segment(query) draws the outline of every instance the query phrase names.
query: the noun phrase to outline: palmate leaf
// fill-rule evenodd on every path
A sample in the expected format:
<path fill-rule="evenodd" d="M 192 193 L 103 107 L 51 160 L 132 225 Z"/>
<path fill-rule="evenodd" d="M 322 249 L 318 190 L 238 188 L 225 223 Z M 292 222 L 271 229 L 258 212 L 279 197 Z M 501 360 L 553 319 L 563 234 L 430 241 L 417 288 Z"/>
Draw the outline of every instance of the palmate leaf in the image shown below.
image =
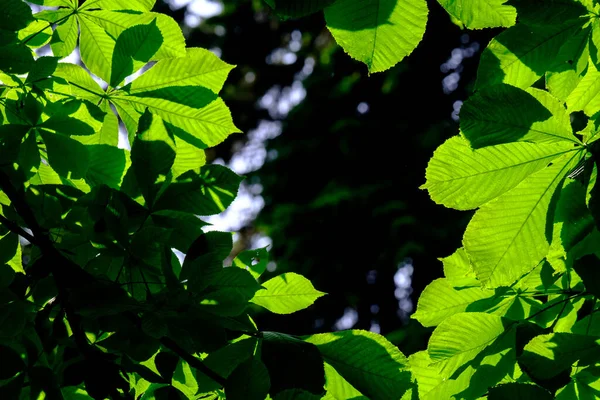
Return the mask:
<path fill-rule="evenodd" d="M 563 142 L 547 144 L 537 144 L 521 142 L 507 143 L 473 150 L 466 139 L 459 135 L 448 140 L 437 149 L 429 163 L 426 172 L 426 183 L 420 188 L 427 189 L 432 200 L 447 207 L 463 210 L 476 208 L 512 189 L 528 176 L 545 167 L 554 159 L 571 151 L 574 147 L 568 142 Z"/>
<path fill-rule="evenodd" d="M 328 28 L 338 44 L 353 58 L 366 64 L 370 73 L 380 72 L 389 69 L 411 53 L 421 40 L 425 31 L 428 11 L 426 2 L 422 0 L 338 0 L 333 4 L 325 9 L 325 17 Z"/>
<path fill-rule="evenodd" d="M 497 287 L 511 284 L 522 275 L 533 269 L 548 252 L 549 245 L 545 230 L 547 217 L 554 192 L 563 179 L 582 157 L 581 151 L 575 151 L 555 161 L 552 165 L 531 175 L 515 188 L 482 206 L 475 214 L 466 229 L 463 240 L 464 247 L 469 256 L 478 279 L 487 287 Z"/>
<path fill-rule="evenodd" d="M 478 29 L 494 27 L 509 27 L 515 24 L 517 14 L 515 7 L 505 4 L 508 0 L 437 0 L 446 10 L 452 16 L 460 21 L 469 29 Z"/>
<path fill-rule="evenodd" d="M 256 292 L 254 296 L 250 301 L 265 308 L 274 313 L 281 314 L 289 314 L 306 308 L 314 303 L 317 299 L 325 294 L 315 289 L 310 281 L 302 276 L 292 272 L 284 273 L 267 281 L 261 285 L 265 288 Z"/>
<path fill-rule="evenodd" d="M 573 134 L 569 117 L 562 103 L 547 92 L 532 88 L 522 90 L 509 85 L 494 85 L 479 91 L 463 104 L 460 114 L 460 127 L 463 134 L 469 141 L 473 148 L 477 148 L 516 141 L 526 141 L 540 143 L 549 143 L 563 141 L 569 141 L 573 143 L 581 143 Z"/>
<path fill-rule="evenodd" d="M 312 335 L 304 338 L 304 340 L 317 346 L 322 355 L 325 362 L 329 364 L 349 383 L 364 395 L 373 400 L 396 399 L 401 397 L 410 385 L 410 374 L 408 370 L 408 361 L 405 357 L 396 347 L 381 336 L 370 332 L 359 330 L 347 330 L 338 332 Z"/>

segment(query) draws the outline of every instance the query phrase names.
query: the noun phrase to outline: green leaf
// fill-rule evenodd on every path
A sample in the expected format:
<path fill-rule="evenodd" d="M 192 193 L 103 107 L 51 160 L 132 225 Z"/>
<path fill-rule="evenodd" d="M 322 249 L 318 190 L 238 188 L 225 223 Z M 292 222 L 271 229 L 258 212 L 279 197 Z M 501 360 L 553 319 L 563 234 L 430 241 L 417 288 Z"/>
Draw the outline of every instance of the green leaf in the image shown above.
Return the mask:
<path fill-rule="evenodd" d="M 9 379 L 13 377 L 18 373 L 25 369 L 25 364 L 22 358 L 16 351 L 9 347 L 4 345 L 0 345 L 0 357 L 3 361 L 0 367 L 0 379 L 3 380 Z"/>
<path fill-rule="evenodd" d="M 556 57 L 555 66 L 551 70 L 546 73 L 546 85 L 551 94 L 562 100 L 566 100 L 569 95 L 577 86 L 583 77 L 588 68 L 589 52 L 589 46 L 588 44 L 592 29 L 589 27 L 581 30 L 567 40 L 562 46 Z"/>
<path fill-rule="evenodd" d="M 505 83 L 521 88 L 526 88 L 530 86 L 542 76 L 554 62 L 564 42 L 580 30 L 585 22 L 578 17 L 565 19 L 554 23 L 529 25 L 519 23 L 500 34 L 493 39 L 482 53 L 477 76 L 476 87 L 481 88 L 500 83 Z M 537 11 L 541 18 L 545 18 L 545 13 Z"/>
<path fill-rule="evenodd" d="M 125 150 L 121 149 L 105 144 L 86 145 L 89 158 L 89 163 L 85 179 L 91 186 L 95 186 L 105 184 L 110 187 L 117 189 L 119 188 L 129 163 L 129 157 Z"/>
<path fill-rule="evenodd" d="M 120 90 L 110 99 L 117 107 L 122 118 L 129 118 L 123 115 L 122 110 L 135 122 L 146 108 L 154 114 L 159 115 L 164 121 L 168 122 L 174 135 L 201 149 L 214 146 L 221 142 L 231 134 L 239 131 L 233 123 L 229 110 L 222 100 L 209 90 L 201 87 L 176 86 L 162 88 L 155 91 L 137 93 L 133 95 L 127 95 Z M 126 122 L 127 127 L 130 131 L 130 126 Z"/>
<path fill-rule="evenodd" d="M 226 63 L 219 58 L 210 51 L 200 48 L 187 48 L 185 57 L 160 60 L 153 66 L 132 82 L 128 92 L 133 95 L 138 92 L 145 92 L 171 86 L 202 86 L 207 88 L 216 93 L 220 91 L 229 73 L 235 66 Z"/>
<path fill-rule="evenodd" d="M 596 255 L 587 255 L 577 260 L 576 260 L 573 266 L 578 275 L 581 277 L 587 291 L 597 297 L 600 297 L 600 261 Z"/>
<path fill-rule="evenodd" d="M 281 314 L 288 314 L 296 312 L 306 308 L 313 304 L 317 299 L 325 294 L 315 289 L 310 281 L 304 277 L 295 273 L 289 272 L 277 276 L 269 280 L 261 285 L 265 288 L 256 292 L 254 296 L 250 301 L 263 307 L 274 313 Z"/>
<path fill-rule="evenodd" d="M 328 28 L 338 44 L 353 58 L 366 64 L 370 73 L 380 72 L 389 69 L 411 53 L 421 40 L 425 31 L 428 11 L 426 2 L 422 0 L 407 0 L 403 1 L 389 0 L 339 0 L 325 9 L 325 17 Z"/>
<path fill-rule="evenodd" d="M 327 363 L 324 363 L 327 394 L 328 398 L 332 398 L 336 400 L 350 399 L 355 400 L 368 400 L 364 396 L 342 377 L 332 366 Z"/>
<path fill-rule="evenodd" d="M 515 24 L 517 13 L 515 7 L 505 4 L 508 0 L 485 0 L 481 1 L 475 0 L 437 0 L 446 10 L 453 17 L 460 21 L 469 29 L 478 29 L 496 27 L 509 27 Z"/>
<path fill-rule="evenodd" d="M 551 247 L 546 259 L 553 265 L 555 269 L 559 269 L 557 262 L 564 263 L 568 262 L 571 263 L 574 255 L 570 251 L 574 246 L 592 232 L 594 226 L 594 222 L 585 201 L 586 193 L 586 186 L 577 180 L 567 178 L 561 189 L 555 211 Z"/>
<path fill-rule="evenodd" d="M 580 111 L 584 111 L 586 115 L 591 116 L 600 110 L 600 72 L 594 64 L 590 62 L 587 71 L 577 86 L 572 91 L 567 98 L 566 102 L 569 112 Z"/>
<path fill-rule="evenodd" d="M 271 384 L 270 394 L 275 397 L 281 392 L 291 389 L 299 389 L 313 394 L 320 395 L 324 394 L 325 376 L 322 356 L 315 345 L 303 341 L 298 338 L 281 333 L 264 331 L 261 352 L 262 360 L 269 372 Z"/>
<path fill-rule="evenodd" d="M 427 351 L 423 350 L 412 354 L 409 357 L 409 363 L 411 372 L 416 380 L 418 385 L 418 393 L 421 400 L 429 399 L 428 394 L 445 381 L 439 373 L 439 369 L 432 362 Z"/>
<path fill-rule="evenodd" d="M 112 56 L 115 45 L 115 38 L 119 36 L 111 36 L 93 20 L 78 12 L 78 17 L 80 32 L 80 52 L 82 61 L 89 70 L 106 82 L 110 82 Z"/>
<path fill-rule="evenodd" d="M 162 37 L 162 45 L 152 57 L 152 60 L 185 56 L 185 40 L 179 26 L 175 20 L 167 15 L 158 13 L 134 11 L 128 10 L 124 11 L 92 10 L 88 7 L 78 13 L 101 29 L 105 30 L 108 35 L 114 38 L 118 38 L 121 33 L 127 29 L 135 25 L 147 25 L 156 19 L 156 25 Z"/>
<path fill-rule="evenodd" d="M 191 170 L 199 175 L 201 167 L 206 164 L 206 156 L 204 150 L 198 148 L 180 138 L 175 138 L 176 155 L 171 170 L 174 179 L 175 179 L 187 172 Z"/>
<path fill-rule="evenodd" d="M 264 400 L 269 391 L 270 385 L 269 373 L 266 367 L 260 359 L 255 357 L 239 365 L 227 379 L 224 389 L 228 399 L 233 400 Z"/>
<path fill-rule="evenodd" d="M 229 267 L 205 275 L 195 274 L 190 278 L 189 285 L 192 290 L 205 285 L 207 286 L 202 296 L 201 304 L 204 309 L 215 314 L 227 316 L 234 316 L 239 315 L 245 310 L 248 302 L 260 288 L 260 286 L 249 272 L 237 268 Z"/>
<path fill-rule="evenodd" d="M 58 64 L 58 58 L 54 57 L 43 56 L 38 58 L 35 62 L 33 66 L 26 79 L 26 83 L 31 83 L 35 82 L 39 80 L 45 79 L 52 75 L 56 69 Z"/>
<path fill-rule="evenodd" d="M 11 31 L 17 31 L 26 27 L 33 19 L 31 8 L 23 0 L 0 0 L 0 7 L 3 11 L 0 15 L 0 25 L 3 29 Z"/>
<path fill-rule="evenodd" d="M 196 290 L 200 291 L 208 285 L 205 276 L 222 270 L 224 260 L 230 253 L 232 249 L 232 238 L 231 233 L 211 231 L 196 238 L 189 248 L 185 250 L 186 254 L 180 276 L 181 280 L 189 279 L 193 284 L 197 284 Z"/>
<path fill-rule="evenodd" d="M 427 351 L 432 362 L 438 365 L 440 374 L 443 378 L 448 378 L 463 365 L 472 360 L 482 351 L 496 340 L 505 330 L 503 319 L 498 316 L 485 313 L 460 313 L 452 316 L 443 321 L 435 330 L 430 338 Z"/>
<path fill-rule="evenodd" d="M 579 361 L 578 365 L 583 366 L 596 361 L 600 355 L 600 339 L 589 336 L 566 333 L 552 333 L 545 335 L 539 335 L 534 338 L 526 345 L 520 358 L 520 362 L 526 367 L 529 374 L 534 377 L 540 379 L 550 379 L 570 368 L 573 363 Z"/>
<path fill-rule="evenodd" d="M 99 101 L 104 94 L 103 90 L 99 86 L 85 69 L 78 65 L 67 63 L 59 63 L 53 75 L 56 77 L 63 79 L 70 84 L 72 94 L 80 98 L 96 103 Z M 106 113 L 109 110 L 103 109 Z"/>
<path fill-rule="evenodd" d="M 26 45 L 31 48 L 37 48 L 43 46 L 49 42 L 53 34 L 51 25 L 47 21 L 37 20 L 31 22 L 27 27 L 19 31 L 17 36 L 20 42 Z"/>
<path fill-rule="evenodd" d="M 243 362 L 252 357 L 256 349 L 257 343 L 257 339 L 252 337 L 245 337 L 243 335 L 241 339 L 209 354 L 203 361 L 204 364 L 219 375 L 226 378 L 230 376 L 233 371 Z"/>
<path fill-rule="evenodd" d="M 303 338 L 308 342 L 315 344 L 321 353 L 325 361 L 329 364 L 349 383 L 361 393 L 373 400 L 399 399 L 410 386 L 410 374 L 408 370 L 408 361 L 402 353 L 392 344 L 383 337 L 374 333 L 360 330 L 350 330 L 332 333 L 318 334 Z"/>
<path fill-rule="evenodd" d="M 21 248 L 18 235 L 12 233 L 8 233 L 0 238 L 0 265 L 6 264 L 12 268 L 14 272 L 21 273 L 25 274 L 22 263 L 22 255 Z"/>
<path fill-rule="evenodd" d="M 72 179 L 79 179 L 85 177 L 89 164 L 89 157 L 87 148 L 79 142 L 66 136 L 49 132 L 44 130 L 39 130 L 41 136 L 45 143 L 48 155 L 48 161 L 51 167 L 60 175 L 65 178 Z"/>
<path fill-rule="evenodd" d="M 426 287 L 419 297 L 417 308 L 415 313 L 410 317 L 416 319 L 424 326 L 429 327 L 438 325 L 447 318 L 455 314 L 466 311 L 468 306 L 479 300 L 490 298 L 494 296 L 494 292 L 489 290 L 482 289 L 479 284 L 475 279 L 471 279 L 473 287 L 466 286 L 455 288 L 451 281 L 447 279 L 436 279 Z"/>
<path fill-rule="evenodd" d="M 170 169 L 175 159 L 175 145 L 164 124 L 161 118 L 146 111 L 140 120 L 138 133 L 134 140 L 131 152 L 132 168 L 143 194 L 148 204 L 152 205 L 158 190 L 153 184 L 163 182 Z"/>
<path fill-rule="evenodd" d="M 57 133 L 61 133 L 68 136 L 75 135 L 92 135 L 100 131 L 106 114 L 99 107 L 87 100 L 67 100 L 48 104 L 44 111 L 50 117 L 39 125 L 42 128 Z"/>
<path fill-rule="evenodd" d="M 220 213 L 228 207 L 234 199 L 237 193 L 238 188 L 242 178 L 227 168 L 222 166 L 213 164 L 202 166 L 200 177 L 190 173 L 179 176 L 177 181 L 171 183 L 156 202 L 154 208 L 156 210 L 171 210 L 184 211 L 199 215 L 212 215 Z"/>
<path fill-rule="evenodd" d="M 430 197 L 437 203 L 452 208 L 463 210 L 476 208 L 512 189 L 528 176 L 545 167 L 554 159 L 568 152 L 572 151 L 573 147 L 570 143 L 563 142 L 547 144 L 538 144 L 519 142 L 496 145 L 473 150 L 462 136 L 455 136 L 438 147 L 428 165 L 426 173 L 426 183 L 420 187 L 428 190 Z"/>
<path fill-rule="evenodd" d="M 120 10 L 124 9 L 131 10 L 144 11 L 148 11 L 152 9 L 156 1 L 157 0 L 130 0 L 125 4 L 119 0 L 88 0 L 79 8 L 81 9 L 100 8 L 108 10 Z"/>
<path fill-rule="evenodd" d="M 464 247 L 469 256 L 478 279 L 487 287 L 497 287 L 511 284 L 521 276 L 534 268 L 548 252 L 549 245 L 545 230 L 547 216 L 551 209 L 551 200 L 555 191 L 569 171 L 579 160 L 581 152 L 575 152 L 556 161 L 551 165 L 531 175 L 515 188 L 482 206 L 475 214 L 466 229 L 463 240 Z"/>
<path fill-rule="evenodd" d="M 439 259 L 443 264 L 444 276 L 450 280 L 460 282 L 475 277 L 475 275 L 470 264 L 467 253 L 463 247 L 458 249 L 451 255 L 447 257 Z"/>
<path fill-rule="evenodd" d="M 153 57 L 162 45 L 163 39 L 159 30 L 156 25 L 156 20 L 154 20 L 146 25 L 139 25 L 133 26 L 123 31 L 117 39 L 112 57 L 111 75 L 109 84 L 113 87 L 118 86 L 125 78 L 138 70 Z"/>
<path fill-rule="evenodd" d="M 600 372 L 597 367 L 591 367 L 581 370 L 573 375 L 572 379 L 567 385 L 556 392 L 555 400 L 592 400 L 598 397 L 598 393 L 600 392 Z"/>
<path fill-rule="evenodd" d="M 479 91 L 463 104 L 460 114 L 460 125 L 462 133 L 469 141 L 472 147 L 477 148 L 516 141 L 524 141 L 540 143 L 548 143 L 564 141 L 575 143 L 581 143 L 573 136 L 569 117 L 562 103 L 545 91 L 531 88 L 526 90 L 522 90 L 509 85 L 494 85 Z"/>
<path fill-rule="evenodd" d="M 69 55 L 74 51 L 77 44 L 78 34 L 78 22 L 76 17 L 70 17 L 58 23 L 55 29 L 50 42 L 51 49 L 54 56 L 61 58 L 67 57 Z"/>
<path fill-rule="evenodd" d="M 269 254 L 266 248 L 262 248 L 250 250 L 246 250 L 238 254 L 234 260 L 232 265 L 246 270 L 249 272 L 257 279 L 263 274 L 269 261 Z"/>
<path fill-rule="evenodd" d="M 546 390 L 539 386 L 533 385 L 532 384 L 518 383 L 514 382 L 497 386 L 498 387 L 491 388 L 488 397 L 489 400 L 517 399 L 521 400 L 552 400 L 553 396 Z"/>
<path fill-rule="evenodd" d="M 27 73 L 33 65 L 34 61 L 33 55 L 30 49 L 26 45 L 20 44 L 10 44 L 8 45 L 0 46 L 0 54 L 4 55 L 0 59 L 0 71 L 11 74 L 20 74 Z"/>
<path fill-rule="evenodd" d="M 77 1 L 75 0 L 34 0 L 30 2 L 32 3 L 50 7 L 68 7 L 66 8 L 72 9 L 76 7 L 77 5 Z"/>

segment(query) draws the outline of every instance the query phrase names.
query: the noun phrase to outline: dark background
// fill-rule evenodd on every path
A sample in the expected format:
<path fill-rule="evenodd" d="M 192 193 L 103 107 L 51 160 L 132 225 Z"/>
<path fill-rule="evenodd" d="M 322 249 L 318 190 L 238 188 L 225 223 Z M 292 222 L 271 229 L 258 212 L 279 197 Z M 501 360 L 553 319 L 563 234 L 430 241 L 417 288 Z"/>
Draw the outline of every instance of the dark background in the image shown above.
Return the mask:
<path fill-rule="evenodd" d="M 256 220 L 245 215 L 235 251 L 268 243 L 262 235 L 272 239 L 271 255 L 277 269 L 265 277 L 292 270 L 309 278 L 317 289 L 329 293 L 308 309 L 286 317 L 262 312 L 257 306 L 255 318 L 261 329 L 303 334 L 353 327 L 381 332 L 408 354 L 426 347 L 429 331 L 408 317 L 425 285 L 442 275 L 440 257 L 448 256 L 461 245 L 461 237 L 471 213 L 450 210 L 435 204 L 419 186 L 423 184 L 427 162 L 438 145 L 458 132 L 457 111 L 473 87 L 479 55 L 497 30 L 469 31 L 459 29 L 435 0 L 427 2 L 430 10 L 425 37 L 414 52 L 391 70 L 369 76 L 366 66 L 349 58 L 327 32 L 322 12 L 299 20 L 282 21 L 259 0 L 227 1 L 221 15 L 205 20 L 196 28 L 185 28 L 188 46 L 215 49 L 224 61 L 236 65 L 221 95 L 230 108 L 236 125 L 249 135 L 234 135 L 206 155 L 209 159 L 246 165 L 246 170 L 265 164 L 255 171 L 245 171 L 247 192 L 266 205 Z M 163 3 L 155 8 L 184 24 L 186 7 L 175 10 Z M 268 127 L 280 136 L 265 142 L 259 138 L 268 134 L 257 126 Z"/>

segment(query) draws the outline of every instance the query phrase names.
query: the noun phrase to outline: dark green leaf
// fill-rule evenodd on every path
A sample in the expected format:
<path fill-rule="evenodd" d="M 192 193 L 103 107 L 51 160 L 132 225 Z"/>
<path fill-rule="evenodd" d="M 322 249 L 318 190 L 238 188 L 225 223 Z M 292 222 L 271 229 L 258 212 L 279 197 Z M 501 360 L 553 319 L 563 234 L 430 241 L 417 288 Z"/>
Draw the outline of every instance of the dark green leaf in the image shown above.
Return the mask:
<path fill-rule="evenodd" d="M 577 260 L 576 260 L 573 266 L 577 273 L 582 279 L 587 291 L 597 297 L 600 297 L 600 259 L 595 255 L 587 255 Z"/>
<path fill-rule="evenodd" d="M 54 170 L 63 177 L 68 178 L 77 179 L 85 177 L 88 168 L 89 162 L 88 150 L 83 144 L 69 137 L 64 135 L 43 130 L 39 130 L 40 134 L 46 145 L 48 156 L 48 161 Z"/>
<path fill-rule="evenodd" d="M 33 19 L 31 8 L 23 0 L 0 0 L 0 9 L 3 11 L 0 14 L 0 25 L 3 29 L 15 31 L 25 28 Z"/>
<path fill-rule="evenodd" d="M 7 44 L 9 45 L 0 46 L 0 54 L 3 54 L 0 58 L 0 71 L 13 74 L 20 74 L 27 73 L 33 65 L 34 61 L 33 55 L 30 49 L 26 45 L 20 44 Z"/>
<path fill-rule="evenodd" d="M 263 332 L 262 353 L 262 360 L 268 370 L 271 383 L 270 396 L 275 396 L 280 392 L 289 389 L 300 389 L 315 394 L 322 394 L 324 390 L 325 380 L 323 360 L 316 346 L 310 343 L 304 342 L 294 337 L 280 333 L 272 332 Z"/>
<path fill-rule="evenodd" d="M 227 379 L 224 389 L 228 399 L 233 400 L 264 400 L 268 393 L 270 388 L 270 382 L 268 370 L 260 359 L 255 357 L 240 364 Z"/>
<path fill-rule="evenodd" d="M 58 57 L 53 57 L 45 56 L 37 59 L 34 64 L 26 79 L 26 82 L 34 82 L 38 80 L 44 79 L 52 75 L 56 69 L 58 64 Z"/>
<path fill-rule="evenodd" d="M 550 393 L 541 387 L 536 385 L 521 383 L 510 383 L 506 384 L 500 385 L 491 389 L 488 395 L 488 400 L 502 400 L 506 399 L 525 400 L 550 400 L 554 398 Z"/>
<path fill-rule="evenodd" d="M 2 363 L 0 365 L 0 380 L 4 380 L 9 379 L 13 377 L 18 373 L 24 370 L 25 364 L 22 358 L 16 351 L 9 347 L 4 345 L 0 345 L 0 359 L 2 359 Z"/>

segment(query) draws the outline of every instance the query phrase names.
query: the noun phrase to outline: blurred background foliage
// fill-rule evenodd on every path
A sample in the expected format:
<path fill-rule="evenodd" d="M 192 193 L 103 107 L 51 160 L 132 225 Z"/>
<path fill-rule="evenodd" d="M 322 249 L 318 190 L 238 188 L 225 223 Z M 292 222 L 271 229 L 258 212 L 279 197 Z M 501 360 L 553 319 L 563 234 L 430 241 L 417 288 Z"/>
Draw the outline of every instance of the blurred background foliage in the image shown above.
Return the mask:
<path fill-rule="evenodd" d="M 426 347 L 428 331 L 409 317 L 422 290 L 428 283 L 442 275 L 440 257 L 448 256 L 460 243 L 463 230 L 471 215 L 435 205 L 419 187 L 424 182 L 425 167 L 435 148 L 445 140 L 458 133 L 458 110 L 473 86 L 480 52 L 498 30 L 462 31 L 435 1 L 428 1 L 430 13 L 425 37 L 414 53 L 387 72 L 368 76 L 366 66 L 349 58 L 335 43 L 324 25 L 322 13 L 296 20 L 281 21 L 261 0 L 174 0 L 157 4 L 156 11 L 169 14 L 182 24 L 188 46 L 209 48 L 228 63 L 236 64 L 221 95 L 231 109 L 235 123 L 246 134 L 234 135 L 206 155 L 209 161 L 226 164 L 247 178 L 235 203 L 220 218 L 211 220 L 219 230 L 237 231 L 235 251 L 271 245 L 270 272 L 295 271 L 308 277 L 317 289 L 329 293 L 308 309 L 289 316 L 258 314 L 256 319 L 261 329 L 303 334 L 340 329 L 359 328 L 383 333 L 407 354 Z"/>

